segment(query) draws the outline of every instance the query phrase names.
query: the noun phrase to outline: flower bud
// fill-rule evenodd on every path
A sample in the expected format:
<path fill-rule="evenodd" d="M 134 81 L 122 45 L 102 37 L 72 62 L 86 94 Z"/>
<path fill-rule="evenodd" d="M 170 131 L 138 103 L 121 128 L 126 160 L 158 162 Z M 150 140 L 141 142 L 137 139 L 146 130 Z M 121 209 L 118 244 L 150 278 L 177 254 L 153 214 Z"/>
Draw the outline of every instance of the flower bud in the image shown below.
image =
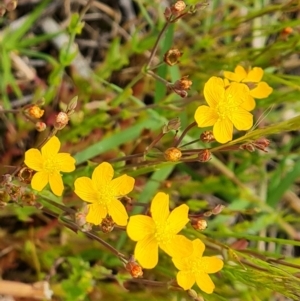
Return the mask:
<path fill-rule="evenodd" d="M 45 123 L 43 122 L 36 122 L 35 127 L 38 132 L 43 132 L 46 128 L 47 127 Z"/>
<path fill-rule="evenodd" d="M 175 118 L 170 120 L 167 125 L 164 126 L 162 131 L 163 131 L 164 135 L 165 134 L 173 130 L 178 131 L 180 127 L 181 123 L 179 118 L 177 117 Z"/>
<path fill-rule="evenodd" d="M 68 124 L 69 120 L 68 114 L 64 112 L 59 112 L 59 113 L 56 117 L 55 124 L 54 122 L 54 126 L 57 130 L 61 130 L 62 129 Z"/>
<path fill-rule="evenodd" d="M 78 226 L 81 227 L 86 224 L 86 214 L 84 212 L 78 211 L 80 212 L 76 212 L 75 215 L 75 221 Z"/>
<path fill-rule="evenodd" d="M 171 11 L 174 16 L 177 16 L 185 10 L 186 6 L 185 2 L 183 1 L 177 1 L 176 3 L 171 6 Z"/>
<path fill-rule="evenodd" d="M 187 97 L 188 94 L 186 90 L 189 90 L 192 84 L 192 81 L 188 80 L 188 76 L 185 76 L 178 80 L 173 84 L 172 84 L 167 85 L 168 87 L 169 88 L 175 92 L 175 93 L 179 95 L 183 98 Z"/>
<path fill-rule="evenodd" d="M 174 162 L 178 162 L 180 159 L 182 155 L 181 151 L 180 150 L 180 149 L 174 147 L 170 147 L 172 148 L 168 148 L 164 153 L 164 156 L 167 161 Z"/>
<path fill-rule="evenodd" d="M 27 114 L 31 117 L 36 119 L 40 119 L 43 115 L 44 114 L 44 110 L 40 109 L 41 108 L 36 105 L 34 105 L 30 107 L 27 110 Z"/>
<path fill-rule="evenodd" d="M 6 10 L 9 12 L 15 10 L 17 6 L 17 0 L 13 0 L 9 1 L 6 5 Z"/>
<path fill-rule="evenodd" d="M 224 205 L 219 204 L 217 205 L 212 209 L 212 213 L 213 215 L 217 215 L 221 213 L 225 207 Z"/>
<path fill-rule="evenodd" d="M 186 76 L 182 77 L 179 81 L 178 79 L 174 84 L 174 88 L 180 90 L 189 90 L 192 84 L 192 80 L 191 82 L 188 78 L 188 76 Z"/>
<path fill-rule="evenodd" d="M 203 219 L 196 219 L 192 220 L 191 224 L 194 229 L 197 230 L 203 231 L 204 230 L 207 228 L 207 221 Z"/>
<path fill-rule="evenodd" d="M 201 134 L 200 139 L 201 141 L 205 143 L 209 143 L 215 141 L 215 139 L 212 131 L 205 131 Z"/>
<path fill-rule="evenodd" d="M 19 171 L 18 176 L 19 180 L 24 183 L 29 184 L 31 182 L 34 172 L 33 170 L 27 167 L 24 167 Z"/>
<path fill-rule="evenodd" d="M 69 103 L 67 107 L 68 116 L 69 114 L 70 116 L 70 112 L 72 112 L 73 113 L 77 105 L 78 101 L 78 96 L 75 96 Z"/>
<path fill-rule="evenodd" d="M 211 158 L 211 152 L 207 149 L 203 149 L 205 150 L 200 151 L 198 155 L 198 158 L 200 162 L 206 162 L 210 160 Z"/>
<path fill-rule="evenodd" d="M 104 233 L 109 233 L 113 231 L 115 224 L 113 220 L 110 216 L 106 216 L 102 221 L 100 225 L 101 231 Z"/>
<path fill-rule="evenodd" d="M 164 61 L 167 65 L 172 66 L 178 63 L 179 62 L 178 59 L 182 56 L 182 52 L 181 52 L 177 49 L 176 48 L 172 48 L 165 53 L 164 57 Z"/>
<path fill-rule="evenodd" d="M 283 29 L 280 33 L 280 38 L 284 40 L 286 40 L 293 32 L 293 28 L 289 27 L 287 27 Z"/>
<path fill-rule="evenodd" d="M 36 195 L 32 193 L 28 192 L 26 192 L 21 196 L 21 200 L 23 204 L 24 205 L 31 206 L 35 206 L 36 204 Z"/>
<path fill-rule="evenodd" d="M 143 271 L 141 266 L 135 261 L 134 257 L 131 257 L 128 261 L 125 266 L 126 270 L 130 273 L 133 278 L 143 277 Z"/>
<path fill-rule="evenodd" d="M 253 143 L 253 145 L 257 148 L 255 149 L 261 150 L 265 152 L 267 152 L 266 148 L 270 145 L 270 140 L 267 139 L 263 137 L 260 138 Z"/>

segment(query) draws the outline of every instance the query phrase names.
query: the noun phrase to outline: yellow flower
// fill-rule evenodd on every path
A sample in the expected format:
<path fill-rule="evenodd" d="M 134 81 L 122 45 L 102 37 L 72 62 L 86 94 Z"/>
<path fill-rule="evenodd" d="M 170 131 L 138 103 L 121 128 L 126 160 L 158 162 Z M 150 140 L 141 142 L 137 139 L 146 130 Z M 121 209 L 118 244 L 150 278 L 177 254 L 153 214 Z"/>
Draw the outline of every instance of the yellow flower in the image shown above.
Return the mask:
<path fill-rule="evenodd" d="M 251 129 L 253 122 L 253 115 L 247 111 L 254 110 L 255 104 L 253 99 L 248 97 L 249 95 L 249 89 L 246 85 L 239 83 L 232 83 L 226 88 L 225 83 L 220 77 L 211 77 L 206 83 L 204 87 L 204 96 L 209 106 L 203 105 L 196 110 L 194 117 L 199 127 L 204 127 L 213 126 L 213 133 L 216 140 L 221 143 L 225 143 L 232 140 L 233 130 L 233 126 L 241 131 Z"/>
<path fill-rule="evenodd" d="M 177 282 L 179 286 L 186 290 L 190 289 L 194 284 L 196 282 L 199 288 L 207 294 L 211 294 L 214 290 L 215 286 L 208 274 L 215 273 L 219 271 L 223 268 L 223 261 L 215 256 L 208 257 L 206 256 L 202 256 L 205 249 L 205 245 L 203 243 L 200 239 L 196 239 L 192 242 L 193 246 L 193 253 L 188 257 L 183 258 L 177 257 L 172 258 L 174 264 L 179 271 L 177 274 Z"/>
<path fill-rule="evenodd" d="M 25 159 L 24 163 L 30 168 L 37 171 L 31 180 L 31 184 L 32 188 L 38 191 L 42 191 L 49 182 L 52 192 L 57 196 L 61 196 L 63 191 L 64 187 L 62 179 L 60 172 L 71 172 L 75 170 L 75 159 L 71 157 L 70 153 L 58 153 L 60 148 L 61 143 L 57 137 L 53 136 L 40 150 L 33 148 L 25 152 Z"/>
<path fill-rule="evenodd" d="M 117 178 L 113 179 L 114 171 L 113 167 L 108 162 L 103 162 L 96 167 L 92 174 L 92 178 L 84 177 L 77 178 L 74 184 L 75 188 L 75 193 L 83 200 L 91 204 L 88 207 L 88 213 L 86 217 L 86 221 L 95 225 L 99 225 L 106 216 L 109 215 L 117 225 L 123 226 L 127 226 L 128 215 L 124 205 L 117 199 L 127 194 L 133 190 L 135 179 L 127 175 L 123 175 Z"/>
<path fill-rule="evenodd" d="M 150 210 L 152 217 L 143 215 L 137 215 L 130 217 L 127 227 L 127 234 L 133 241 L 137 241 L 134 254 L 135 257 L 142 267 L 149 269 L 154 268 L 158 262 L 158 249 L 159 247 L 170 256 L 187 256 L 191 254 L 192 250 L 192 242 L 182 235 L 177 235 L 189 221 L 188 214 L 189 207 L 184 204 L 176 208 L 170 213 L 169 208 L 169 196 L 162 192 L 158 192 L 155 196 L 152 201 Z"/>
<path fill-rule="evenodd" d="M 265 82 L 261 81 L 264 73 L 263 69 L 258 67 L 255 67 L 247 72 L 242 66 L 238 65 L 235 69 L 235 72 L 224 71 L 224 77 L 231 81 L 245 83 L 250 89 L 250 96 L 251 96 L 258 99 L 266 98 L 267 97 L 272 93 L 273 89 Z"/>

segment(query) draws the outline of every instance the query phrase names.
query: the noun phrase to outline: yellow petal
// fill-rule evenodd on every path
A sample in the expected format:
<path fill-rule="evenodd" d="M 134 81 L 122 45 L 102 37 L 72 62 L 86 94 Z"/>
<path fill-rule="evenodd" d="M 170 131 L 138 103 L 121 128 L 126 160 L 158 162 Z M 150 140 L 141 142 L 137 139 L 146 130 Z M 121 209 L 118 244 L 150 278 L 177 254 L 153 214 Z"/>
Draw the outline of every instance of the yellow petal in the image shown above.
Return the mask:
<path fill-rule="evenodd" d="M 227 88 L 230 84 L 229 80 L 226 78 L 222 80 L 224 81 L 224 87 Z"/>
<path fill-rule="evenodd" d="M 193 257 L 199 259 L 197 258 L 201 258 L 205 249 L 205 245 L 200 239 L 196 239 L 192 241 L 193 245 Z"/>
<path fill-rule="evenodd" d="M 251 91 L 246 100 L 247 101 L 245 101 L 239 106 L 242 108 L 248 111 L 252 111 L 255 108 L 256 104 L 256 103 L 254 99 L 250 94 L 251 94 Z"/>
<path fill-rule="evenodd" d="M 274 90 L 265 82 L 260 82 L 254 89 L 250 90 L 250 95 L 255 98 L 260 99 L 268 97 L 272 92 Z"/>
<path fill-rule="evenodd" d="M 126 210 L 124 206 L 120 201 L 116 199 L 112 199 L 110 203 L 109 202 L 108 213 L 112 218 L 115 223 L 120 226 L 125 226 L 127 225 L 128 215 Z"/>
<path fill-rule="evenodd" d="M 41 148 L 41 152 L 44 159 L 51 157 L 59 152 L 60 146 L 61 145 L 59 139 L 55 136 L 54 136 L 48 140 L 45 145 Z"/>
<path fill-rule="evenodd" d="M 237 108 L 233 113 L 231 117 L 231 120 L 235 128 L 242 131 L 243 130 L 248 130 L 252 127 L 253 123 L 253 115 L 247 111 L 242 108 Z"/>
<path fill-rule="evenodd" d="M 204 272 L 209 274 L 211 273 L 215 273 L 221 270 L 222 269 L 224 264 L 222 260 L 219 258 L 215 256 L 208 257 L 206 256 L 204 257 L 202 257 L 201 261 L 203 264 L 203 265 L 205 268 Z"/>
<path fill-rule="evenodd" d="M 246 84 L 236 83 L 234 82 L 230 84 L 226 90 L 225 95 L 225 105 L 232 107 L 241 105 L 243 103 L 248 100 L 248 97 L 250 93 L 250 91 L 247 85 Z"/>
<path fill-rule="evenodd" d="M 99 187 L 108 185 L 112 179 L 114 174 L 114 170 L 112 166 L 112 165 L 107 162 L 103 162 L 97 166 L 93 172 L 92 177 L 92 181 Z"/>
<path fill-rule="evenodd" d="M 25 152 L 25 158 L 24 163 L 30 168 L 36 171 L 42 171 L 43 169 L 43 159 L 41 154 L 39 150 L 38 149 L 34 149 L 32 148 Z"/>
<path fill-rule="evenodd" d="M 213 133 L 216 140 L 217 141 L 220 143 L 225 143 L 232 140 L 233 130 L 233 123 L 227 118 L 225 119 L 219 119 L 215 124 L 213 128 Z"/>
<path fill-rule="evenodd" d="M 192 241 L 191 241 L 184 236 L 182 235 L 175 235 L 173 239 L 167 244 L 159 244 L 162 250 L 172 257 L 185 257 L 190 256 L 193 252 L 193 246 Z"/>
<path fill-rule="evenodd" d="M 178 207 L 175 208 L 170 214 L 167 220 L 170 230 L 173 234 L 176 234 L 183 229 L 185 225 L 189 222 L 188 214 L 189 208 L 187 205 L 183 204 Z"/>
<path fill-rule="evenodd" d="M 64 187 L 61 175 L 57 172 L 53 172 L 52 174 L 49 174 L 49 181 L 50 187 L 53 193 L 58 196 L 61 196 L 64 189 Z"/>
<path fill-rule="evenodd" d="M 169 195 L 162 192 L 158 192 L 154 197 L 152 201 L 150 210 L 152 215 L 152 219 L 153 219 L 155 223 L 165 223 L 169 215 Z"/>
<path fill-rule="evenodd" d="M 123 175 L 119 177 L 112 180 L 110 184 L 110 188 L 113 192 L 112 194 L 117 197 L 123 196 L 131 192 L 133 189 L 135 181 L 135 179 L 131 177 L 126 175 Z"/>
<path fill-rule="evenodd" d="M 235 68 L 235 72 L 224 71 L 223 75 L 225 75 L 223 76 L 231 81 L 237 82 L 241 82 L 247 75 L 247 73 L 243 67 L 239 65 Z"/>
<path fill-rule="evenodd" d="M 243 80 L 243 82 L 254 82 L 252 83 L 260 82 L 263 76 L 264 71 L 263 70 L 263 69 L 258 67 L 254 67 L 253 69 L 249 71 L 247 75 Z"/>
<path fill-rule="evenodd" d="M 240 65 L 237 65 L 234 71 L 235 71 L 236 76 L 238 80 L 235 81 L 239 82 L 243 80 L 241 79 L 244 79 L 247 75 L 247 73 L 244 67 Z"/>
<path fill-rule="evenodd" d="M 33 177 L 31 181 L 31 187 L 36 190 L 38 191 L 42 191 L 47 184 L 49 180 L 48 173 L 43 171 L 38 171 Z"/>
<path fill-rule="evenodd" d="M 190 259 L 189 255 L 188 257 L 172 257 L 172 260 L 175 266 L 178 270 L 190 270 L 191 268 L 191 264 L 190 266 L 191 261 L 188 259 Z"/>
<path fill-rule="evenodd" d="M 55 157 L 55 161 L 60 167 L 60 171 L 65 172 L 71 172 L 75 170 L 75 160 L 70 154 L 66 153 L 58 153 Z"/>
<path fill-rule="evenodd" d="M 216 110 L 207 106 L 203 105 L 198 107 L 195 113 L 194 118 L 199 127 L 206 127 L 214 125 L 217 121 L 219 117 Z"/>
<path fill-rule="evenodd" d="M 157 265 L 158 261 L 158 244 L 156 240 L 153 235 L 148 235 L 148 236 L 144 238 L 144 239 L 137 242 L 135 249 L 134 255 L 136 259 L 140 264 L 143 268 L 150 269 L 154 268 Z"/>
<path fill-rule="evenodd" d="M 199 288 L 203 291 L 208 294 L 211 294 L 213 291 L 215 287 L 215 286 L 210 277 L 210 276 L 204 273 L 196 273 L 196 282 Z"/>
<path fill-rule="evenodd" d="M 86 221 L 93 224 L 98 225 L 99 225 L 102 221 L 107 215 L 107 211 L 106 206 L 101 205 L 97 204 L 90 204 L 92 205 L 88 205 L 88 213 L 86 217 Z"/>
<path fill-rule="evenodd" d="M 75 188 L 74 192 L 84 201 L 92 203 L 97 201 L 98 197 L 98 195 L 94 187 L 93 183 L 91 179 L 87 177 L 81 177 L 76 179 L 74 184 Z"/>
<path fill-rule="evenodd" d="M 134 241 L 138 241 L 141 240 L 150 234 L 154 234 L 155 230 L 155 225 L 151 217 L 143 215 L 136 215 L 130 217 L 127 227 L 127 233 L 130 239 Z"/>
<path fill-rule="evenodd" d="M 189 289 L 194 285 L 195 281 L 195 276 L 192 272 L 188 271 L 179 271 L 177 274 L 176 278 L 178 285 L 184 289 L 184 290 L 188 290 Z"/>
<path fill-rule="evenodd" d="M 223 101 L 224 97 L 225 90 L 224 86 L 224 82 L 221 78 L 217 77 L 211 77 L 206 83 L 204 87 L 204 96 L 206 101 L 210 107 L 215 108 L 219 102 Z"/>

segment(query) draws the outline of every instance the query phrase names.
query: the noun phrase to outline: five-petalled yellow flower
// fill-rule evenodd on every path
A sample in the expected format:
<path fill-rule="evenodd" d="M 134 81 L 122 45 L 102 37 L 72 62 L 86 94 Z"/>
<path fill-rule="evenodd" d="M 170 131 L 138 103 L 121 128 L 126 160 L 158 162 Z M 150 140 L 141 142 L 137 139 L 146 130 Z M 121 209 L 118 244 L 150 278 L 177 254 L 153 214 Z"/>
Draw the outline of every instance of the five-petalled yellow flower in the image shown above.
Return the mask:
<path fill-rule="evenodd" d="M 196 239 L 192 242 L 193 244 L 193 252 L 190 256 L 186 257 L 173 257 L 172 260 L 175 266 L 179 271 L 177 274 L 177 282 L 179 286 L 186 290 L 190 289 L 196 282 L 199 288 L 207 294 L 211 294 L 214 290 L 215 286 L 209 275 L 210 274 L 215 273 L 219 271 L 223 268 L 223 261 L 215 256 L 202 256 L 205 249 L 204 243 L 200 239 Z"/>
<path fill-rule="evenodd" d="M 249 88 L 250 90 L 250 96 L 254 98 L 260 99 L 268 97 L 272 92 L 274 90 L 265 82 L 261 81 L 264 73 L 263 69 L 259 67 L 255 67 L 247 71 L 246 71 L 244 67 L 243 67 L 239 65 L 235 68 L 235 72 L 224 71 L 224 77 L 229 80 L 234 82 L 238 82 L 246 84 Z"/>
<path fill-rule="evenodd" d="M 206 83 L 204 87 L 204 96 L 209 106 L 203 105 L 198 107 L 195 113 L 194 117 L 199 127 L 204 127 L 213 126 L 213 133 L 216 140 L 221 143 L 225 143 L 232 140 L 233 132 L 233 126 L 237 129 L 241 131 L 249 130 L 253 124 L 253 115 L 249 111 L 253 110 L 255 106 L 255 103 L 253 99 L 249 98 L 249 88 L 244 84 L 232 82 L 227 88 L 225 82 L 220 77 L 211 77 Z"/>
<path fill-rule="evenodd" d="M 75 180 L 74 187 L 75 185 L 75 193 L 84 201 L 92 204 L 88 204 L 88 213 L 86 217 L 86 221 L 95 225 L 99 225 L 106 216 L 109 215 L 117 225 L 123 226 L 127 226 L 128 215 L 124 205 L 117 199 L 132 191 L 134 186 L 135 179 L 127 175 L 123 175 L 114 179 L 113 180 L 114 171 L 113 167 L 108 162 L 103 162 L 96 167 L 92 174 L 92 178 L 85 177 L 81 177 Z"/>
<path fill-rule="evenodd" d="M 75 170 L 75 159 L 68 153 L 58 153 L 60 148 L 61 143 L 57 137 L 53 136 L 46 143 L 40 150 L 33 148 L 25 152 L 25 158 L 24 162 L 27 166 L 33 170 L 37 171 L 32 178 L 31 183 L 32 188 L 38 191 L 42 191 L 49 182 L 50 186 L 53 193 L 58 196 L 61 196 L 63 191 L 64 187 L 62 179 L 60 172 L 71 172 Z"/>
<path fill-rule="evenodd" d="M 169 196 L 162 192 L 158 192 L 154 197 L 152 201 L 150 210 L 151 216 L 139 215 L 131 216 L 127 226 L 127 234 L 133 241 L 137 241 L 134 253 L 135 258 L 143 268 L 150 269 L 154 268 L 158 262 L 158 249 L 160 248 L 170 256 L 173 257 L 189 256 L 192 252 L 192 242 L 182 235 L 177 234 L 189 222 L 188 213 L 189 207 L 184 204 L 176 208 L 170 213 L 169 208 Z"/>

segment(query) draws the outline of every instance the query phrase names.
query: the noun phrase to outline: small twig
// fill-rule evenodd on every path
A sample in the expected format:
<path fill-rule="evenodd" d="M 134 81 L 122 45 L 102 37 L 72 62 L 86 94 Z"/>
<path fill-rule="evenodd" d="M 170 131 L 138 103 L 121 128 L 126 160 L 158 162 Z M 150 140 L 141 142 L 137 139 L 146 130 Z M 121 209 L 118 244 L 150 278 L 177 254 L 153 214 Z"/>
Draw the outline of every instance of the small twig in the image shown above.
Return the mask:
<path fill-rule="evenodd" d="M 160 41 L 163 35 L 169 26 L 171 24 L 168 22 L 166 22 L 163 27 L 159 34 L 154 46 L 152 50 L 147 64 L 145 68 L 146 71 L 149 67 L 150 67 L 155 55 Z"/>

